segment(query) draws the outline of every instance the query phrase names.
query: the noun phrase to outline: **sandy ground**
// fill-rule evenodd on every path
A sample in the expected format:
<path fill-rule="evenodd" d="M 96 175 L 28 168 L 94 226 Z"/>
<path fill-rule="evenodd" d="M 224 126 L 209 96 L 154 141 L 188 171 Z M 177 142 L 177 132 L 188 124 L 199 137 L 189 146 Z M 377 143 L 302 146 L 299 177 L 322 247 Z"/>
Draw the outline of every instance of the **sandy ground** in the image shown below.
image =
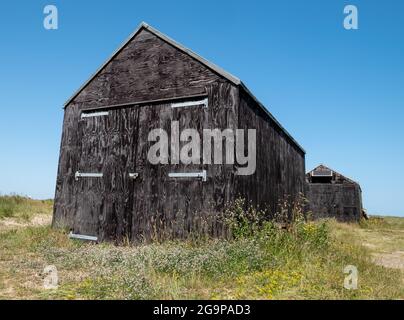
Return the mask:
<path fill-rule="evenodd" d="M 25 222 L 20 220 L 16 220 L 15 218 L 5 218 L 0 220 L 0 230 L 5 231 L 17 228 L 21 228 L 31 226 L 40 226 L 47 225 L 51 224 L 52 218 L 52 216 L 47 214 L 40 214 L 42 215 L 37 215 L 33 217 L 30 221 Z"/>
<path fill-rule="evenodd" d="M 394 251 L 396 252 L 388 253 L 382 253 L 374 254 L 374 260 L 376 264 L 384 266 L 388 268 L 391 268 L 400 269 L 404 270 L 404 251 Z"/>

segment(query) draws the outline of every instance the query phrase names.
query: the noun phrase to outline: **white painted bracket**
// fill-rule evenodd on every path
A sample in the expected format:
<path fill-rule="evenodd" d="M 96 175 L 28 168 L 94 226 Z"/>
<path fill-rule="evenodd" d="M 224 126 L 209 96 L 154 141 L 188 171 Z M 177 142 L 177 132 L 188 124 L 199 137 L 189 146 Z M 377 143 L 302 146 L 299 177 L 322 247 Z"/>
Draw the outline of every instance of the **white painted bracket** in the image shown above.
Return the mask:
<path fill-rule="evenodd" d="M 102 178 L 103 176 L 103 174 L 101 173 L 82 173 L 78 171 L 75 174 L 75 178 L 76 182 L 79 178 Z"/>
<path fill-rule="evenodd" d="M 176 108 L 189 107 L 198 106 L 202 105 L 204 109 L 205 108 L 208 108 L 208 98 L 206 98 L 202 100 L 187 101 L 183 102 L 172 103 L 171 106 L 172 108 Z"/>
<path fill-rule="evenodd" d="M 201 178 L 205 183 L 207 180 L 207 175 L 206 170 L 201 171 L 203 172 L 196 172 L 178 173 L 170 173 L 167 175 L 171 178 Z"/>
<path fill-rule="evenodd" d="M 83 112 L 81 115 L 81 119 L 86 118 L 102 116 L 106 116 L 110 114 L 109 113 L 108 111 L 103 111 L 99 112 L 90 112 L 92 113 L 88 112 L 88 113 Z"/>
<path fill-rule="evenodd" d="M 129 173 L 129 178 L 135 180 L 138 176 L 140 174 L 136 173 Z"/>
<path fill-rule="evenodd" d="M 75 234 L 71 232 L 70 231 L 69 235 L 68 235 L 70 239 L 77 239 L 84 240 L 93 241 L 97 242 L 98 241 L 98 237 L 92 236 L 87 235 Z"/>

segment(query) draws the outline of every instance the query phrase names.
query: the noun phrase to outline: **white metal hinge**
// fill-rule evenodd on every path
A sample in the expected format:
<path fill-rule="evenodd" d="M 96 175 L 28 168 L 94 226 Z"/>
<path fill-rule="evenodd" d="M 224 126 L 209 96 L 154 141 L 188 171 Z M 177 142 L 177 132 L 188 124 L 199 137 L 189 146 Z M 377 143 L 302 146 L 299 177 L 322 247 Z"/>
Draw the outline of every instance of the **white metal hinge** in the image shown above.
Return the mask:
<path fill-rule="evenodd" d="M 102 178 L 103 176 L 103 174 L 101 173 L 82 173 L 78 171 L 75 174 L 75 178 L 76 182 L 79 178 Z"/>
<path fill-rule="evenodd" d="M 171 107 L 174 108 L 189 107 L 202 105 L 204 109 L 205 108 L 208 108 L 208 98 L 206 98 L 202 100 L 193 101 L 189 101 L 173 103 L 172 102 Z"/>
<path fill-rule="evenodd" d="M 195 172 L 177 173 L 170 173 L 167 175 L 171 178 L 201 178 L 204 183 L 207 179 L 207 175 L 206 170 L 201 171 L 203 172 Z"/>
<path fill-rule="evenodd" d="M 70 239 L 76 239 L 92 241 L 98 241 L 98 237 L 94 236 L 84 235 L 79 234 L 75 234 L 71 232 L 70 232 L 68 236 L 69 236 Z"/>
<path fill-rule="evenodd" d="M 103 111 L 99 112 L 95 112 L 87 113 L 83 112 L 81 115 L 82 120 L 83 118 L 87 118 L 101 116 L 105 116 L 109 115 L 109 112 L 107 111 Z"/>

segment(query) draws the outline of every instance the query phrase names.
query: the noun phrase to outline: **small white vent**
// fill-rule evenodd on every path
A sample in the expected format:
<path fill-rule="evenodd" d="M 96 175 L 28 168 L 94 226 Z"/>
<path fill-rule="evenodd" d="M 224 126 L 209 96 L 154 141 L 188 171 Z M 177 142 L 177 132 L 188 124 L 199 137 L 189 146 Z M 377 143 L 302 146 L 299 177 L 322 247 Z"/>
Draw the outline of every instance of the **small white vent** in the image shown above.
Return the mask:
<path fill-rule="evenodd" d="M 333 171 L 328 169 L 317 169 L 312 171 L 311 174 L 312 177 L 332 177 L 333 175 Z"/>
<path fill-rule="evenodd" d="M 208 98 L 206 98 L 202 100 L 187 101 L 183 102 L 172 103 L 171 106 L 173 108 L 193 107 L 201 106 L 204 108 L 208 108 Z"/>

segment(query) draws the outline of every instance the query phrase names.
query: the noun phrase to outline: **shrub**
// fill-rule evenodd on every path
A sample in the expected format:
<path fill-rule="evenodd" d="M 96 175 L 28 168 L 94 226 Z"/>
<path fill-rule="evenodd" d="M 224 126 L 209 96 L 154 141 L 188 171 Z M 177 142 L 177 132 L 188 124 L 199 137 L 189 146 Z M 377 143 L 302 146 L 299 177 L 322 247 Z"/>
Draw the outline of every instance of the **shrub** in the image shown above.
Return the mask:
<path fill-rule="evenodd" d="M 227 226 L 232 236 L 236 239 L 247 237 L 254 235 L 258 231 L 264 220 L 266 216 L 266 211 L 259 210 L 251 205 L 247 205 L 245 200 L 241 198 L 237 198 L 232 205 L 228 205 L 223 214 L 223 218 L 224 222 Z"/>
<path fill-rule="evenodd" d="M 2 218 L 11 217 L 15 215 L 17 208 L 18 205 L 20 201 L 18 196 L 1 196 L 0 199 L 0 218 Z"/>

